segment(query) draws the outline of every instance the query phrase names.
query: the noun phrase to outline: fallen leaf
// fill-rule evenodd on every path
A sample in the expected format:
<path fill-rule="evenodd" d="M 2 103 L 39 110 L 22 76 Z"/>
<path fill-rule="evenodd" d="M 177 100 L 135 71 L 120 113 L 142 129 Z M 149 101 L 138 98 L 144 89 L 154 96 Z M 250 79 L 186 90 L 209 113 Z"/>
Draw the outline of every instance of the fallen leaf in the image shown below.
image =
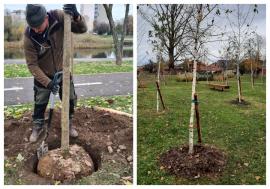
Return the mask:
<path fill-rule="evenodd" d="M 125 184 L 123 185 L 132 185 L 132 182 L 131 182 L 127 180 L 123 180 L 121 181 Z"/>
<path fill-rule="evenodd" d="M 160 170 L 163 170 L 164 168 L 164 166 L 162 166 L 161 165 Z"/>
<path fill-rule="evenodd" d="M 247 168 L 249 165 L 249 163 L 244 163 L 244 164 Z"/>
<path fill-rule="evenodd" d="M 16 160 L 20 162 L 24 160 L 24 157 L 19 153 L 16 159 Z"/>
<path fill-rule="evenodd" d="M 131 176 L 127 176 L 125 177 L 121 177 L 121 179 L 126 180 L 132 181 L 132 177 Z"/>
<path fill-rule="evenodd" d="M 256 181 L 258 181 L 262 178 L 260 176 L 255 176 Z"/>
<path fill-rule="evenodd" d="M 6 162 L 5 167 L 11 167 L 12 165 L 13 164 L 7 163 Z"/>
<path fill-rule="evenodd" d="M 53 184 L 57 185 L 61 184 L 61 181 L 57 181 Z"/>

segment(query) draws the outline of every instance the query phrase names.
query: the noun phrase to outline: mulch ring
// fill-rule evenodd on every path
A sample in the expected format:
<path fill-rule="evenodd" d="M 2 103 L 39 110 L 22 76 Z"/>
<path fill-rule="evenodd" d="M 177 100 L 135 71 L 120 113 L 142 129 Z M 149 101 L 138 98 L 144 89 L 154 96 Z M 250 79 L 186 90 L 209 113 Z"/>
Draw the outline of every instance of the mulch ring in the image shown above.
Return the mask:
<path fill-rule="evenodd" d="M 251 103 L 247 101 L 246 102 L 243 98 L 240 103 L 238 98 L 235 99 L 228 102 L 231 104 L 241 106 L 247 106 L 251 105 Z"/>
<path fill-rule="evenodd" d="M 188 145 L 180 147 L 175 147 L 164 153 L 159 157 L 159 161 L 161 168 L 165 170 L 169 173 L 177 177 L 181 177 L 190 179 L 194 179 L 202 177 L 211 177 L 209 178 L 217 177 L 223 170 L 226 165 L 227 159 L 225 153 L 211 146 L 205 145 L 194 145 L 194 153 L 191 155 L 188 154 Z"/>
<path fill-rule="evenodd" d="M 83 147 L 93 160 L 95 170 L 98 174 L 100 169 L 103 175 L 119 175 L 118 181 L 113 180 L 114 183 L 106 182 L 106 184 L 122 184 L 121 179 L 122 177 L 130 179 L 132 178 L 132 166 L 133 162 L 132 158 L 133 130 L 131 117 L 120 115 L 105 111 L 99 111 L 84 107 L 81 107 L 76 109 L 72 124 L 79 134 L 78 138 L 70 138 L 70 144 L 76 144 Z M 36 152 L 44 137 L 42 135 L 37 143 L 31 143 L 28 141 L 32 128 L 32 112 L 25 112 L 21 119 L 5 118 L 4 129 L 4 143 L 5 159 L 13 159 L 19 156 L 24 158 L 23 159 L 22 165 L 18 171 L 19 179 L 23 180 L 25 184 L 54 184 L 55 180 L 50 180 L 40 177 L 37 173 L 37 164 L 38 162 Z M 61 147 L 61 111 L 55 108 L 51 125 L 49 132 L 49 136 L 47 140 L 49 151 Z M 103 183 L 102 179 L 95 178 L 99 185 Z M 105 167 L 111 167 L 109 171 L 102 169 Z M 64 183 L 68 185 L 72 183 Z M 75 178 L 78 180 L 82 178 Z"/>

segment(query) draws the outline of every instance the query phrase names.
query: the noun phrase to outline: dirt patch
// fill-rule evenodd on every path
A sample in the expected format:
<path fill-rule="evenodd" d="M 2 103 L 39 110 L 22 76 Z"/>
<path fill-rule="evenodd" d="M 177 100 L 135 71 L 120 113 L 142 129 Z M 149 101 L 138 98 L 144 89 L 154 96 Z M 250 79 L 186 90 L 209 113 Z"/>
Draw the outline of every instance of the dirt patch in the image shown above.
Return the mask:
<path fill-rule="evenodd" d="M 190 179 L 198 178 L 206 176 L 209 177 L 217 177 L 223 170 L 226 164 L 226 157 L 225 153 L 211 146 L 205 145 L 194 145 L 194 153 L 191 155 L 188 154 L 188 145 L 174 148 L 162 154 L 159 158 L 159 162 L 161 166 L 161 169 L 164 169 L 169 172 L 169 173 L 178 177 L 182 177 Z"/>
<path fill-rule="evenodd" d="M 130 155 L 132 158 L 132 145 L 133 141 L 132 126 L 132 119 L 126 116 L 114 114 L 104 111 L 97 111 L 90 108 L 81 107 L 83 108 L 77 108 L 72 123 L 73 125 L 79 133 L 79 137 L 75 139 L 70 137 L 70 144 L 77 144 L 85 149 L 89 154 L 93 161 L 95 170 L 96 171 L 102 170 L 102 165 L 113 164 L 118 164 L 117 169 L 110 169 L 112 175 L 116 170 L 119 174 L 119 167 L 125 168 L 125 176 L 132 176 L 132 159 L 130 162 Z M 12 159 L 20 154 L 24 157 L 23 165 L 19 171 L 18 175 L 21 175 L 20 179 L 24 180 L 25 184 L 47 184 L 54 183 L 55 181 L 43 178 L 36 174 L 37 162 L 36 150 L 41 143 L 43 136 L 41 138 L 37 143 L 31 144 L 28 140 L 31 133 L 32 125 L 32 117 L 31 119 L 32 112 L 26 112 L 21 119 L 5 118 L 4 131 L 5 131 L 4 142 L 5 157 Z M 51 127 L 49 130 L 49 136 L 47 140 L 48 144 L 49 150 L 55 149 L 61 147 L 61 113 L 59 109 L 55 109 Z M 112 184 L 122 184 L 119 182 L 115 183 L 109 183 Z M 119 149 L 121 145 L 126 148 Z M 112 151 L 108 150 L 109 145 Z"/>
<path fill-rule="evenodd" d="M 251 103 L 247 101 L 246 102 L 243 98 L 240 103 L 238 98 L 230 101 L 228 102 L 234 105 L 243 106 L 249 106 Z"/>

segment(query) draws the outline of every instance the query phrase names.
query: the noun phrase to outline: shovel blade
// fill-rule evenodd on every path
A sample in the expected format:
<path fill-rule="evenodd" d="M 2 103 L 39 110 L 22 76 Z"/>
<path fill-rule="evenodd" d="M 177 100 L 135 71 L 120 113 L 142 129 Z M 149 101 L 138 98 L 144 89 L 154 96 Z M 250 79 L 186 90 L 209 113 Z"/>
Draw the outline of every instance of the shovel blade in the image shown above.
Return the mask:
<path fill-rule="evenodd" d="M 43 141 L 39 148 L 37 150 L 37 155 L 38 159 L 41 159 L 48 151 L 48 145 Z"/>

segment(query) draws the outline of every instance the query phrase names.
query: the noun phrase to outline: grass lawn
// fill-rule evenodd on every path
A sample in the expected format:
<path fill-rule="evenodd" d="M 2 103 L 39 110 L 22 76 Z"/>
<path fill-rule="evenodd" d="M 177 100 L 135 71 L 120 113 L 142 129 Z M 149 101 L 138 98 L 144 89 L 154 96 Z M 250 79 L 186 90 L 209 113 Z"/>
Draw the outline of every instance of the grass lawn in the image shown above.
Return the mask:
<path fill-rule="evenodd" d="M 196 88 L 199 100 L 200 121 L 202 128 L 203 143 L 211 144 L 227 153 L 228 159 L 228 163 L 221 177 L 217 178 L 201 178 L 190 180 L 182 178 L 177 178 L 166 173 L 158 164 L 157 157 L 171 148 L 177 146 L 181 146 L 188 143 L 188 129 L 190 113 L 191 99 L 191 82 L 176 82 L 174 75 L 166 79 L 168 85 L 161 84 L 161 91 L 166 105 L 168 109 L 163 113 L 156 113 L 156 91 L 154 83 L 155 79 L 153 75 L 143 75 L 142 80 L 148 87 L 144 89 L 138 89 L 137 130 L 137 134 L 138 138 L 137 143 L 138 153 L 137 168 L 138 184 L 266 184 L 266 87 L 265 83 L 261 83 L 261 79 L 255 80 L 255 88 L 251 89 L 250 77 L 246 76 L 242 77 L 242 89 L 244 99 L 251 104 L 247 106 L 230 105 L 230 101 L 237 99 L 237 86 L 236 79 L 232 78 L 229 84 L 231 87 L 227 92 L 221 92 L 208 89 L 205 82 L 199 82 Z M 197 140 L 197 131 L 194 129 L 194 144 Z"/>
<path fill-rule="evenodd" d="M 84 74 L 91 74 L 104 73 L 125 72 L 132 72 L 133 68 L 133 66 L 132 61 L 123 61 L 122 65 L 120 66 L 116 65 L 115 62 L 108 61 L 106 62 L 91 62 L 75 63 L 74 66 L 74 73 L 75 75 Z M 5 78 L 24 77 L 30 77 L 32 76 L 28 69 L 26 64 L 5 64 L 4 67 L 4 76 Z"/>

